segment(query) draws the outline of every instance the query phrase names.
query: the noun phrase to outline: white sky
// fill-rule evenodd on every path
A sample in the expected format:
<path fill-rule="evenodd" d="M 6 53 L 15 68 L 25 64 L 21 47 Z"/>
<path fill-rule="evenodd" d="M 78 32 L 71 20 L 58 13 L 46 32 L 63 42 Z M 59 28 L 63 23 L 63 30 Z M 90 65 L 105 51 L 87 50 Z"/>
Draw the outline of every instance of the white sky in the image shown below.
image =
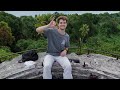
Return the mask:
<path fill-rule="evenodd" d="M 23 16 L 33 16 L 41 14 L 44 14 L 51 13 L 51 14 L 55 12 L 66 14 L 72 14 L 79 13 L 77 14 L 91 13 L 96 14 L 108 12 L 109 13 L 116 13 L 120 12 L 120 11 L 4 11 L 6 12 L 14 15 L 18 17 Z"/>

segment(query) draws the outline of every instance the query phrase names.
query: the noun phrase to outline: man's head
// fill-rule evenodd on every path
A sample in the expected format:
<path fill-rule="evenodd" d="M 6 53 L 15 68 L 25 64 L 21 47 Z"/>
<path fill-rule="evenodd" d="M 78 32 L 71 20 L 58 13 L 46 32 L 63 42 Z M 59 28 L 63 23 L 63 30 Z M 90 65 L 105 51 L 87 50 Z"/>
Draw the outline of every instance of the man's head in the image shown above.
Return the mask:
<path fill-rule="evenodd" d="M 60 16 L 57 18 L 58 28 L 61 30 L 65 30 L 67 26 L 67 22 L 68 20 L 66 16 Z"/>

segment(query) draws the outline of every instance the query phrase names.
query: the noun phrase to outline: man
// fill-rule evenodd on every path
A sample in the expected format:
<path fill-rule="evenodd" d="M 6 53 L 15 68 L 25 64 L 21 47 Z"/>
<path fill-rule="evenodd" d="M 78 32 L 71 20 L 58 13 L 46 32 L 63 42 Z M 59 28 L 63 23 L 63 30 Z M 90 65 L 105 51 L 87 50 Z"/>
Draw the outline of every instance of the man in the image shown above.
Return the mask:
<path fill-rule="evenodd" d="M 66 56 L 68 49 L 70 45 L 69 40 L 69 36 L 65 31 L 65 30 L 67 26 L 67 17 L 65 16 L 60 16 L 57 18 L 58 28 L 56 28 L 56 23 L 53 19 L 48 25 L 42 26 L 37 28 L 36 31 L 39 33 L 45 33 L 43 34 L 47 37 L 48 41 L 48 45 L 47 54 L 44 59 L 43 66 L 44 64 L 43 73 L 43 79 L 52 79 L 51 69 L 52 67 L 53 62 L 56 61 L 61 65 L 64 70 L 63 77 L 65 79 L 73 79 L 72 74 L 72 69 L 71 64 L 67 57 Z"/>

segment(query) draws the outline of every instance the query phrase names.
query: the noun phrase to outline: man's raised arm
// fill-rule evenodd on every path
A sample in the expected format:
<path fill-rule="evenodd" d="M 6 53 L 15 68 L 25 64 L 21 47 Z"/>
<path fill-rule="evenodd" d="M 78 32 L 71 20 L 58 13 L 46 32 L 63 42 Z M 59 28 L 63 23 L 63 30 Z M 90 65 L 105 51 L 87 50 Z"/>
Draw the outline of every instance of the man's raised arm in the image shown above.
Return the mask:
<path fill-rule="evenodd" d="M 48 25 L 42 26 L 37 28 L 36 31 L 37 32 L 39 33 L 43 33 L 46 28 L 54 28 L 56 24 L 55 21 L 52 20 Z"/>
<path fill-rule="evenodd" d="M 47 28 L 49 28 L 49 25 L 45 25 L 45 26 L 38 27 L 36 30 L 36 32 L 40 33 L 44 33 L 42 32 Z"/>

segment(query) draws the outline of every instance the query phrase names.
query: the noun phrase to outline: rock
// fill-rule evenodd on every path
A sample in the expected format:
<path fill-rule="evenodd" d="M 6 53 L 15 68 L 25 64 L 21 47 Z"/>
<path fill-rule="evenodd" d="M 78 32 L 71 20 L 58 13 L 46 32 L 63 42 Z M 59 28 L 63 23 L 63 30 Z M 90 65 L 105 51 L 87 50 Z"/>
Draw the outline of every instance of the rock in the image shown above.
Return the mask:
<path fill-rule="evenodd" d="M 72 54 L 68 54 L 67 56 L 71 62 L 72 68 L 73 79 L 120 79 L 120 60 L 116 60 L 112 57 L 110 57 L 98 54 L 91 54 L 89 55 L 85 54 L 81 55 L 77 55 L 74 53 L 70 53 Z M 23 63 L 18 63 L 18 61 L 22 58 L 21 55 L 15 58 L 10 61 L 6 61 L 0 64 L 0 79 L 42 79 L 43 69 L 42 63 L 45 55 L 47 54 L 44 52 L 42 53 L 38 53 L 39 57 L 39 58 L 36 62 L 35 60 L 35 64 L 29 67 L 25 67 L 27 66 Z M 63 77 L 63 70 L 59 63 L 55 62 L 54 63 L 52 69 L 53 80 L 54 79 L 62 79 Z"/>

